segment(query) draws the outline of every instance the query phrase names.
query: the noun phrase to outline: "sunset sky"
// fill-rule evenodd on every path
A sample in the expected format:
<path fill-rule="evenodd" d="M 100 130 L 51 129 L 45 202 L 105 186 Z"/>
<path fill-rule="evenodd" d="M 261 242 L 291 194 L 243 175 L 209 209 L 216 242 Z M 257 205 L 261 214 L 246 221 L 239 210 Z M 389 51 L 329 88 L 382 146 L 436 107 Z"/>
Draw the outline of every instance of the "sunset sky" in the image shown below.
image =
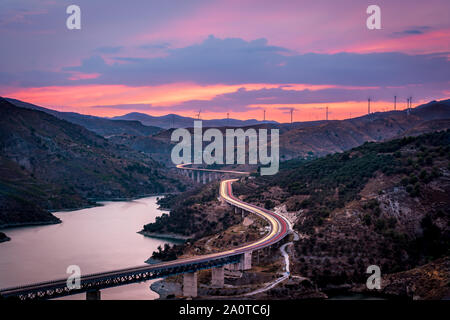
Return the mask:
<path fill-rule="evenodd" d="M 104 116 L 114 116 L 136 111 L 156 115 L 174 113 L 192 117 L 201 109 L 203 119 L 232 117 L 237 119 L 262 118 L 264 108 L 268 119 L 289 122 L 289 108 L 295 108 L 294 121 L 316 120 L 325 118 L 325 106 L 329 107 L 331 120 L 357 116 L 367 112 L 367 98 L 372 98 L 372 111 L 393 109 L 393 96 L 397 94 L 399 110 L 405 108 L 407 97 L 412 96 L 414 105 L 431 100 L 450 98 L 450 0 L 379 0 L 375 1 L 335 0 L 294 1 L 236 0 L 133 1 L 89 0 L 2 0 L 0 4 L 0 95 L 19 99 L 57 110 Z M 72 3 L 81 7 L 81 30 L 67 30 L 66 25 L 66 7 Z M 381 30 L 368 30 L 366 26 L 366 7 L 374 3 L 381 7 Z"/>

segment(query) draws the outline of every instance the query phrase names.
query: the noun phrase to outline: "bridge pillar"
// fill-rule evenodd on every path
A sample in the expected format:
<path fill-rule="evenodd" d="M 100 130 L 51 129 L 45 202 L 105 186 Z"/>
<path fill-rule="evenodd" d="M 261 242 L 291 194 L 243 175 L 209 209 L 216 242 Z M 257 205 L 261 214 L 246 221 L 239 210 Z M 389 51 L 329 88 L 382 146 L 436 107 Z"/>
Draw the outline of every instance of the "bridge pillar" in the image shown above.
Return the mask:
<path fill-rule="evenodd" d="M 249 252 L 245 252 L 241 257 L 241 262 L 240 262 L 242 266 L 242 270 L 250 270 L 252 267 L 252 253 L 250 250 Z"/>
<path fill-rule="evenodd" d="M 209 183 L 213 181 L 212 177 L 212 173 L 210 171 L 208 175 L 209 181 Z"/>
<path fill-rule="evenodd" d="M 189 273 L 184 273 L 183 276 L 183 296 L 188 297 L 197 297 L 197 272 L 191 272 Z"/>
<path fill-rule="evenodd" d="M 95 290 L 90 290 L 86 292 L 86 300 L 101 300 L 101 291 L 99 290 L 97 290 L 93 289 Z"/>
<path fill-rule="evenodd" d="M 240 213 L 242 217 L 242 220 L 245 216 L 246 211 L 243 209 L 238 207 L 234 207 L 234 210 L 235 214 L 239 214 Z"/>
<path fill-rule="evenodd" d="M 240 258 L 240 262 L 232 264 L 226 266 L 226 269 L 232 271 L 239 271 L 250 270 L 252 267 L 252 252 L 250 251 L 251 252 L 246 252 L 242 254 Z"/>
<path fill-rule="evenodd" d="M 206 172 L 202 172 L 203 184 L 206 184 L 207 183 L 206 178 L 207 173 Z"/>
<path fill-rule="evenodd" d="M 201 172 L 197 171 L 197 183 L 200 183 L 200 173 Z"/>
<path fill-rule="evenodd" d="M 212 272 L 211 285 L 212 287 L 223 288 L 224 286 L 224 267 L 222 266 L 220 267 L 212 268 Z"/>

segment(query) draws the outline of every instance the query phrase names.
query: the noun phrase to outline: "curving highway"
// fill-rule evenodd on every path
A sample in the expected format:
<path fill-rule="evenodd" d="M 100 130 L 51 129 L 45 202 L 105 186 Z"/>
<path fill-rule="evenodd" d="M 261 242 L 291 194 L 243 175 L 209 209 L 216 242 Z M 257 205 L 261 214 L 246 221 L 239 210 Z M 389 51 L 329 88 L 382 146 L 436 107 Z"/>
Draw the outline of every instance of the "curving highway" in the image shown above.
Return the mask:
<path fill-rule="evenodd" d="M 216 253 L 180 259 L 149 265 L 149 264 L 123 269 L 81 276 L 82 289 L 76 290 L 67 290 L 67 279 L 61 279 L 4 289 L 0 289 L 0 295 L 7 297 L 10 296 L 18 296 L 23 299 L 32 298 L 39 298 L 59 296 L 74 294 L 86 291 L 93 288 L 103 288 L 127 284 L 133 282 L 138 282 L 153 278 L 186 272 L 190 272 L 215 266 L 236 263 L 238 259 L 243 253 L 250 252 L 272 245 L 282 239 L 292 230 L 289 221 L 282 216 L 273 212 L 255 205 L 244 202 L 233 195 L 232 188 L 232 183 L 239 179 L 227 179 L 220 182 L 220 197 L 229 204 L 257 215 L 264 219 L 269 223 L 270 229 L 262 238 L 251 243 L 247 244 L 231 249 Z M 227 174 L 248 175 L 248 172 L 244 172 L 220 170 L 212 170 L 191 168 L 184 164 L 176 167 L 179 169 L 217 172 Z"/>
<path fill-rule="evenodd" d="M 289 221 L 282 216 L 266 209 L 255 205 L 244 202 L 233 195 L 232 190 L 232 183 L 239 180 L 237 179 L 230 179 L 221 181 L 220 188 L 220 197 L 231 205 L 245 210 L 261 217 L 269 223 L 270 227 L 270 232 L 261 239 L 249 244 L 230 250 L 216 254 L 230 254 L 256 250 L 269 246 L 279 241 L 290 232 L 291 228 Z M 204 171 L 208 171 L 244 175 L 249 175 L 249 172 L 218 170 L 198 169 L 185 167 L 190 164 L 181 164 L 176 166 L 179 169 Z"/>

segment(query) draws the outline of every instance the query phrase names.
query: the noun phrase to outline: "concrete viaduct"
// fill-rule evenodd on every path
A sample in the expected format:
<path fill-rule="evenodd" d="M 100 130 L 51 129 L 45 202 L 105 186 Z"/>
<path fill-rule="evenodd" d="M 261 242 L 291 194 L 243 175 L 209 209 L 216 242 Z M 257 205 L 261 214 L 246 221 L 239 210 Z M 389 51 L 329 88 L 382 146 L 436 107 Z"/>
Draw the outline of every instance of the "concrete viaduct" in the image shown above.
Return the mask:
<path fill-rule="evenodd" d="M 229 179 L 229 178 L 234 177 L 248 176 L 250 174 L 249 172 L 222 170 L 209 169 L 195 168 L 188 167 L 188 164 L 182 164 L 177 166 L 177 170 L 179 174 L 186 176 L 190 178 L 197 183 L 201 183 L 205 184 L 213 181 Z"/>

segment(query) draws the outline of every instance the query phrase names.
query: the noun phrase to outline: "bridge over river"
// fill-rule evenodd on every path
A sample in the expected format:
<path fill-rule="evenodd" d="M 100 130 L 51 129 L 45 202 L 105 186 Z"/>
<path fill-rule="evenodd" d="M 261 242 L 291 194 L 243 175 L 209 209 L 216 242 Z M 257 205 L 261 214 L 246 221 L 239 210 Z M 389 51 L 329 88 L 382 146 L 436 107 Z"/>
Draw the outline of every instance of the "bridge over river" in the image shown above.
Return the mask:
<path fill-rule="evenodd" d="M 223 288 L 224 282 L 224 267 L 234 270 L 251 270 L 251 262 L 252 252 L 273 245 L 285 237 L 291 230 L 289 222 L 282 216 L 266 209 L 242 201 L 234 196 L 232 192 L 232 183 L 239 179 L 231 177 L 248 176 L 248 172 L 192 168 L 187 165 L 178 165 L 177 170 L 189 176 L 198 182 L 206 183 L 206 180 L 221 179 L 220 186 L 220 196 L 223 201 L 234 207 L 236 212 L 255 214 L 266 220 L 270 227 L 269 231 L 259 240 L 228 250 L 216 253 L 180 259 L 154 264 L 149 264 L 105 272 L 85 275 L 81 276 L 79 289 L 69 289 L 67 285 L 67 279 L 60 279 L 9 288 L 0 289 L 0 295 L 6 298 L 11 297 L 17 297 L 22 300 L 33 299 L 48 299 L 86 292 L 87 299 L 100 299 L 100 289 L 118 286 L 179 274 L 183 274 L 183 295 L 187 297 L 197 297 L 197 271 L 204 269 L 212 269 L 212 285 Z"/>

